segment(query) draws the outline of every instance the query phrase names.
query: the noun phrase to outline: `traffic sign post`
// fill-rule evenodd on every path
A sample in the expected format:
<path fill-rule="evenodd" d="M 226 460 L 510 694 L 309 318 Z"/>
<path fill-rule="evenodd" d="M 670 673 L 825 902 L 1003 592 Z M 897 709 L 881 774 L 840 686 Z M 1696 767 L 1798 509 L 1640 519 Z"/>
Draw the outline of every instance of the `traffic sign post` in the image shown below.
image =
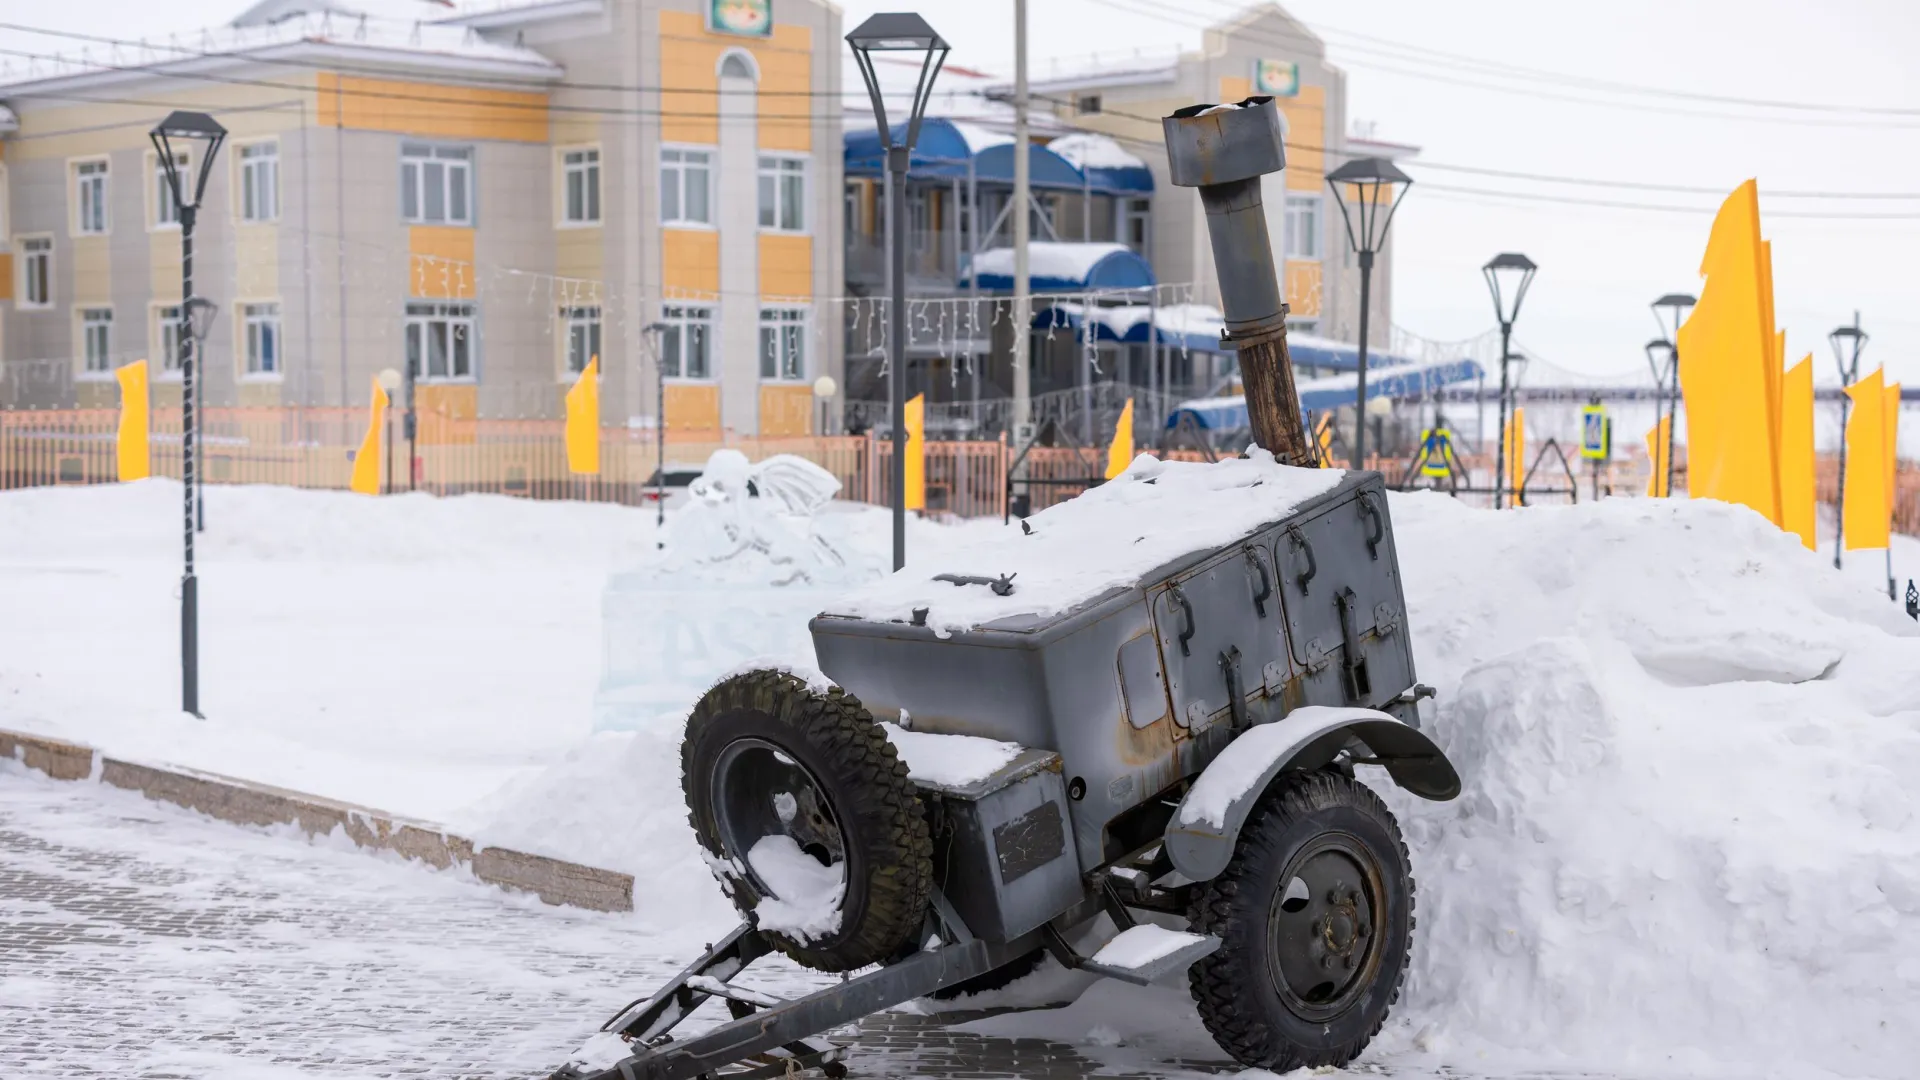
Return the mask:
<path fill-rule="evenodd" d="M 1590 467 L 1593 498 L 1597 501 L 1600 497 L 1600 474 L 1602 465 L 1611 459 L 1611 421 L 1604 406 L 1595 399 L 1581 409 L 1582 435 L 1581 456 L 1590 463 Z"/>

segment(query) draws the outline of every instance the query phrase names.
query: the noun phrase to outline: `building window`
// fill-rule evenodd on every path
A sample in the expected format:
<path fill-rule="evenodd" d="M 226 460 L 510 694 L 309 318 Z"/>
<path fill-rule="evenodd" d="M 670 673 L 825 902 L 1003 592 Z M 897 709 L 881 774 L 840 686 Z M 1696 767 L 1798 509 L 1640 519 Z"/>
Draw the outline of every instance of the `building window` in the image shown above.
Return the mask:
<path fill-rule="evenodd" d="M 112 308 L 83 308 L 80 312 L 82 334 L 84 371 L 91 373 L 106 373 L 112 371 L 111 346 Z"/>
<path fill-rule="evenodd" d="M 409 302 L 406 306 L 406 339 L 407 363 L 417 380 L 460 380 L 474 378 L 474 305 L 466 303 Z"/>
<path fill-rule="evenodd" d="M 103 234 L 108 231 L 109 221 L 107 204 L 109 163 L 103 159 L 78 163 L 75 167 L 75 189 L 76 231 L 81 234 Z"/>
<path fill-rule="evenodd" d="M 180 224 L 179 205 L 170 182 L 164 161 L 156 155 L 154 162 L 154 189 L 155 193 L 154 218 L 156 228 L 176 227 Z M 188 153 L 181 151 L 174 154 L 174 162 L 184 181 L 191 175 Z"/>
<path fill-rule="evenodd" d="M 278 303 L 241 304 L 245 347 L 245 374 L 251 376 L 275 375 L 280 373 L 280 311 Z"/>
<path fill-rule="evenodd" d="M 177 375 L 181 370 L 182 349 L 181 307 L 176 305 L 158 307 L 154 309 L 155 326 L 151 340 L 158 343 L 158 366 L 161 373 Z"/>
<path fill-rule="evenodd" d="M 1151 200 L 1146 198 L 1130 198 L 1117 202 L 1123 217 L 1120 233 L 1123 242 L 1138 254 L 1147 255 L 1150 240 Z"/>
<path fill-rule="evenodd" d="M 759 224 L 760 228 L 797 232 L 805 229 L 805 195 L 806 159 L 763 155 L 759 157 L 758 174 L 758 200 Z"/>
<path fill-rule="evenodd" d="M 850 180 L 845 185 L 843 196 L 843 213 L 844 217 L 842 232 L 846 246 L 849 250 L 854 246 L 856 237 L 862 235 L 860 207 L 863 187 L 859 182 Z"/>
<path fill-rule="evenodd" d="M 570 224 L 591 224 L 600 222 L 600 153 L 598 149 L 567 150 L 563 155 L 564 222 Z"/>
<path fill-rule="evenodd" d="M 662 223 L 712 225 L 711 200 L 711 151 L 666 148 L 661 150 L 661 177 L 660 190 Z"/>
<path fill-rule="evenodd" d="M 711 377 L 710 357 L 713 332 L 713 311 L 710 307 L 667 306 L 662 308 L 662 321 L 666 324 L 662 339 L 662 362 L 665 378 L 707 379 Z"/>
<path fill-rule="evenodd" d="M 1285 198 L 1285 257 L 1289 259 L 1317 260 L 1321 258 L 1322 227 L 1321 222 L 1322 201 L 1318 195 L 1290 195 Z"/>
<path fill-rule="evenodd" d="M 278 161 L 277 141 L 242 145 L 239 149 L 240 168 L 241 208 L 241 220 L 252 222 L 263 222 L 277 219 L 279 210 Z"/>
<path fill-rule="evenodd" d="M 1076 112 L 1083 115 L 1090 114 L 1098 114 L 1102 112 L 1102 99 L 1100 95 L 1079 95 L 1076 100 Z"/>
<path fill-rule="evenodd" d="M 53 242 L 51 236 L 20 238 L 20 280 L 18 286 L 19 306 L 23 308 L 44 308 L 52 305 L 51 286 L 52 274 Z"/>
<path fill-rule="evenodd" d="M 583 371 L 591 360 L 601 353 L 601 310 L 598 306 L 563 308 L 561 314 L 567 324 L 567 372 L 577 374 Z"/>
<path fill-rule="evenodd" d="M 402 145 L 402 210 L 404 219 L 411 223 L 469 225 L 473 223 L 472 174 L 473 150 L 469 147 L 450 147 L 411 143 Z"/>
<path fill-rule="evenodd" d="M 762 308 L 760 314 L 759 333 L 760 373 L 762 379 L 796 381 L 803 379 L 806 371 L 805 350 L 807 311 L 799 308 Z"/>

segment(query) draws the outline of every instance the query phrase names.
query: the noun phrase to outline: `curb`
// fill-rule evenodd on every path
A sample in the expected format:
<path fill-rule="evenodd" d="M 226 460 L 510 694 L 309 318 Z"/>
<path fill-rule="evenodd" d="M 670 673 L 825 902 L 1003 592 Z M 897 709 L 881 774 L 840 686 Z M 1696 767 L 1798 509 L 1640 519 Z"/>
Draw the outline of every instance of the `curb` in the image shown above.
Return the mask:
<path fill-rule="evenodd" d="M 432 824 L 400 818 L 380 810 L 209 773 L 139 764 L 112 758 L 83 745 L 0 729 L 0 759 L 17 761 L 56 780 L 72 781 L 93 779 L 236 824 L 259 826 L 292 824 L 310 836 L 340 831 L 361 848 L 394 852 L 437 868 L 466 867 L 481 881 L 515 891 L 534 894 L 546 903 L 609 912 L 633 911 L 633 876 L 498 847 L 483 847 Z"/>

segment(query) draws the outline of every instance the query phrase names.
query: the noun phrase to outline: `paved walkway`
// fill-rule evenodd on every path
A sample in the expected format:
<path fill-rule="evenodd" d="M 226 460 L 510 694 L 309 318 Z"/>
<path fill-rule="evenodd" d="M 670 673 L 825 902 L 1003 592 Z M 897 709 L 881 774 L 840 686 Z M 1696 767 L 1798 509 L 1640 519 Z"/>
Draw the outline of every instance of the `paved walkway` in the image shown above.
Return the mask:
<path fill-rule="evenodd" d="M 0 1078 L 112 1076 L 119 1080 L 301 1080 L 317 1077 L 542 1078 L 622 1003 L 648 990 L 689 959 L 673 942 L 641 932 L 634 919 L 546 907 L 445 872 L 216 822 L 96 784 L 59 784 L 0 762 Z M 936 1021 L 896 1013 L 864 1024 L 849 1063 L 855 1077 L 1078 1078 L 1097 1068 L 1068 1047 L 1038 1040 L 991 1039 L 952 1031 Z M 772 967 L 755 984 L 774 993 L 815 984 L 821 976 Z"/>

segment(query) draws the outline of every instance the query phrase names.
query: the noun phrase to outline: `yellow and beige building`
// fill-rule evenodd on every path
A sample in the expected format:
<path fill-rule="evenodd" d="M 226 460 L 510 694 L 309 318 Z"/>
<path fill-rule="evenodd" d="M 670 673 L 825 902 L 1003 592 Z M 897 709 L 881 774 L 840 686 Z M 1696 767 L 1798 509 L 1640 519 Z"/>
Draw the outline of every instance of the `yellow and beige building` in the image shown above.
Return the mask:
<path fill-rule="evenodd" d="M 839 375 L 840 321 L 827 301 L 841 293 L 840 11 L 822 0 L 516 0 L 368 5 L 365 13 L 322 0 L 263 0 L 221 28 L 150 47 L 93 45 L 85 58 L 41 58 L 1 71 L 0 242 L 0 405 L 15 408 L 110 406 L 118 399 L 113 370 L 132 359 L 149 359 L 159 405 L 179 398 L 177 307 L 181 300 L 180 232 L 147 131 L 173 108 L 208 112 L 231 133 L 216 158 L 196 228 L 195 291 L 220 305 L 203 364 L 207 405 L 364 406 L 380 373 L 412 366 L 422 416 L 550 418 L 588 358 L 600 357 L 604 422 L 649 425 L 657 410 L 654 341 L 659 341 L 670 432 L 751 435 L 802 433 L 815 423 L 809 388 L 819 374 Z"/>

